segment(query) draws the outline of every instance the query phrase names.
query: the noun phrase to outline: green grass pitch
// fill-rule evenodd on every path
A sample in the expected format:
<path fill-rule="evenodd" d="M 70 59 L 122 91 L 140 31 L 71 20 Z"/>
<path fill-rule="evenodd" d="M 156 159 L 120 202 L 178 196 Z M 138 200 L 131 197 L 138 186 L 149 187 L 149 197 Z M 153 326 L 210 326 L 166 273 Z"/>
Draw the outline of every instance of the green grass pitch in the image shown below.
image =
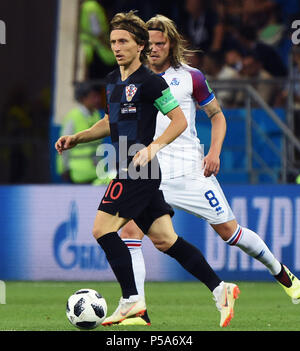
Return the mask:
<path fill-rule="evenodd" d="M 99 326 L 95 331 L 168 331 L 289 331 L 300 331 L 300 305 L 294 305 L 278 283 L 246 282 L 238 283 L 241 293 L 235 305 L 235 315 L 228 328 L 219 328 L 219 313 L 216 308 L 210 292 L 204 285 L 196 282 L 146 282 L 146 294 L 148 310 L 152 325 L 147 327 L 141 326 L 120 327 L 116 326 L 110 327 Z M 100 292 L 106 299 L 108 306 L 108 315 L 115 310 L 120 297 L 120 288 L 116 282 L 55 282 L 49 281 L 35 282 L 7 281 L 6 286 L 6 304 L 0 305 L 0 331 L 79 331 L 68 322 L 65 312 L 67 298 L 74 292 L 81 288 L 91 288 Z"/>

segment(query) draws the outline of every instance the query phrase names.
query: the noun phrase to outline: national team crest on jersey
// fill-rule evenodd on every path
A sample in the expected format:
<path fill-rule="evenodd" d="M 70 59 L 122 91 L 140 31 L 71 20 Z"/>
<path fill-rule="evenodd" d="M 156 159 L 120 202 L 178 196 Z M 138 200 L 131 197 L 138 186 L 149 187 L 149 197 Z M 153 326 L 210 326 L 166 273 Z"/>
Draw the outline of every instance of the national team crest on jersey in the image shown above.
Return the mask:
<path fill-rule="evenodd" d="M 180 82 L 179 79 L 175 78 L 173 78 L 170 84 L 171 85 L 178 86 Z"/>
<path fill-rule="evenodd" d="M 137 90 L 137 87 L 133 84 L 129 84 L 131 85 L 126 86 L 126 99 L 129 103 L 131 101 L 135 94 Z"/>

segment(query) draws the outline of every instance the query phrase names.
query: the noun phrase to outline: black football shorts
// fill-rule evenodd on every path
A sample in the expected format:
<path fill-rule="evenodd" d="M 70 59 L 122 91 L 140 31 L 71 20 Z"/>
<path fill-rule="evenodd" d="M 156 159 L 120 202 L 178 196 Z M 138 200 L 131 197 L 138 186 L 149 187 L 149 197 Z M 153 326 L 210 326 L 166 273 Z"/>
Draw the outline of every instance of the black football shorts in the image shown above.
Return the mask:
<path fill-rule="evenodd" d="M 99 206 L 98 210 L 114 215 L 118 213 L 121 218 L 133 219 L 143 232 L 143 233 L 147 234 L 150 227 L 154 221 L 156 219 L 168 213 L 171 217 L 175 214 L 172 208 L 165 200 L 162 191 L 159 190 L 160 180 L 154 179 L 139 179 L 135 180 L 129 179 L 116 179 L 118 178 L 112 180 L 108 186 Z"/>

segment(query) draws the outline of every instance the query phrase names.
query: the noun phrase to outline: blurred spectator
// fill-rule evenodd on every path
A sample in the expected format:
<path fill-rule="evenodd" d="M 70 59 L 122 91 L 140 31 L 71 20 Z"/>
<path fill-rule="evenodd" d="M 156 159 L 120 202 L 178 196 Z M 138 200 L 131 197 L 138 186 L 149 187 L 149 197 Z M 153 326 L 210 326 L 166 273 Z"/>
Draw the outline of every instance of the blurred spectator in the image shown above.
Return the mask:
<path fill-rule="evenodd" d="M 250 26 L 245 26 L 240 29 L 240 40 L 241 48 L 244 56 L 249 54 L 251 55 L 255 55 L 261 63 L 263 68 L 273 76 L 275 77 L 286 76 L 287 74 L 287 69 L 275 49 L 270 46 L 263 43 L 258 40 L 256 31 L 254 27 Z"/>
<path fill-rule="evenodd" d="M 243 4 L 241 0 L 216 0 L 216 5 L 215 7 L 218 14 L 219 20 L 222 23 L 224 32 L 223 37 L 222 46 L 222 50 L 226 51 L 234 48 L 235 49 L 238 45 L 238 37 L 239 29 L 243 24 L 242 18 L 243 10 Z"/>
<path fill-rule="evenodd" d="M 277 91 L 276 86 L 269 82 L 265 82 L 262 80 L 269 80 L 273 78 L 271 74 L 264 70 L 260 61 L 259 58 L 252 54 L 253 55 L 248 55 L 243 58 L 241 74 L 242 79 L 256 79 L 260 81 L 252 83 L 252 85 L 260 96 L 267 104 L 271 105 L 276 95 Z M 244 103 L 244 93 L 239 92 L 237 100 L 242 106 Z"/>
<path fill-rule="evenodd" d="M 276 6 L 276 4 L 271 0 L 243 0 L 243 23 L 251 26 L 258 30 L 268 23 L 270 15 L 272 14 L 272 12 Z"/>
<path fill-rule="evenodd" d="M 293 83 L 293 106 L 294 110 L 298 117 L 295 121 L 295 130 L 296 134 L 300 136 L 300 49 L 295 46 L 292 52 L 293 63 L 292 70 L 292 77 L 295 81 Z M 285 86 L 281 93 L 278 97 L 276 102 L 276 106 L 284 106 L 284 105 L 287 101 L 289 91 L 288 90 L 288 86 Z"/>
<path fill-rule="evenodd" d="M 186 15 L 182 16 L 181 22 L 179 28 L 190 42 L 193 47 L 205 51 L 217 51 L 221 48 L 224 34 L 222 23 L 219 20 L 217 12 L 212 9 L 207 1 L 203 0 L 185 0 L 185 7 Z"/>
<path fill-rule="evenodd" d="M 293 95 L 294 103 L 294 132 L 296 137 L 300 140 L 300 49 L 299 47 L 295 47 L 293 51 L 293 59 L 294 63 L 293 72 L 293 78 L 297 80 L 294 83 L 294 91 Z M 295 155 L 298 161 L 299 163 L 300 161 L 300 152 L 297 150 L 295 150 Z M 300 173 L 296 179 L 296 183 L 300 185 Z"/>
<path fill-rule="evenodd" d="M 152 13 L 152 7 L 150 2 L 146 0 L 142 1 L 138 0 L 110 0 L 108 4 L 107 5 L 109 9 L 110 17 L 112 18 L 116 13 L 121 12 L 127 12 L 131 10 L 135 10 L 138 11 L 138 16 L 142 18 L 144 21 L 151 17 Z"/>
<path fill-rule="evenodd" d="M 240 33 L 244 33 L 246 28 L 250 28 L 255 35 L 251 34 L 253 40 L 259 42 L 259 45 L 263 43 L 274 48 L 268 57 L 265 62 L 271 62 L 272 68 L 264 66 L 273 76 L 282 76 L 286 75 L 286 70 L 288 59 L 287 53 L 290 49 L 289 45 L 290 37 L 287 31 L 291 25 L 287 26 L 283 18 L 280 0 L 215 0 L 217 5 L 214 7 L 217 9 L 220 20 L 223 24 L 224 30 L 222 49 L 226 51 L 233 49 L 241 50 L 244 38 L 241 38 Z M 276 63 L 273 64 L 269 57 L 276 55 Z M 276 64 L 278 67 L 277 73 L 275 69 Z M 295 2 L 293 0 L 288 1 Z"/>
<path fill-rule="evenodd" d="M 237 29 L 242 26 L 243 3 L 243 1 L 241 0 L 216 0 L 216 7 L 220 20 L 221 20 L 225 23 L 232 28 L 237 28 Z"/>
<path fill-rule="evenodd" d="M 203 65 L 203 71 L 208 79 L 225 80 L 237 79 L 240 77 L 238 71 L 229 66 L 230 65 L 225 64 L 223 56 L 220 52 L 212 52 L 214 53 L 209 53 L 204 56 Z M 236 91 L 228 89 L 218 89 L 215 93 L 219 102 L 222 107 L 227 108 L 234 106 L 235 102 Z"/>
<path fill-rule="evenodd" d="M 225 64 L 227 65 L 239 73 L 241 71 L 242 67 L 242 62 L 243 58 L 241 54 L 238 50 L 234 49 L 231 49 L 224 53 L 225 59 Z"/>
<path fill-rule="evenodd" d="M 275 49 L 277 49 L 284 38 L 286 31 L 286 27 L 283 22 L 281 17 L 280 10 L 279 6 L 275 5 L 269 9 L 268 13 L 268 17 L 265 21 L 263 25 L 257 30 L 258 38 L 259 41 L 271 46 Z"/>
<path fill-rule="evenodd" d="M 78 184 L 85 184 L 89 183 L 96 184 L 106 184 L 111 180 L 106 178 L 106 174 L 104 174 L 98 178 L 96 172 L 96 151 L 101 141 L 96 141 L 76 146 L 78 147 L 66 151 L 61 155 L 57 155 L 57 170 L 65 181 Z M 75 89 L 75 97 L 78 102 L 78 106 L 71 110 L 65 117 L 62 124 L 60 135 L 70 135 L 89 128 L 102 118 L 104 115 L 104 111 L 99 111 L 101 97 L 100 88 L 88 82 L 78 83 Z"/>
<path fill-rule="evenodd" d="M 298 51 L 294 50 L 293 57 L 294 66 L 293 71 L 293 78 L 296 79 L 294 87 L 294 100 L 295 106 L 299 111 L 300 109 L 300 51 L 298 47 Z"/>
<path fill-rule="evenodd" d="M 142 18 L 144 21 L 148 21 L 149 19 L 157 14 L 162 14 L 167 16 L 173 19 L 177 23 L 179 19 L 182 14 L 183 4 L 184 1 L 180 0 L 142 0 L 144 1 L 136 0 L 102 0 L 105 4 L 111 17 L 118 12 L 127 12 L 131 10 L 138 10 L 138 16 Z"/>
<path fill-rule="evenodd" d="M 26 90 L 22 84 L 12 87 L 12 91 L 8 95 L 8 99 L 3 107 L 1 128 L 1 146 L 0 159 L 2 166 L 1 179 L 10 183 L 17 183 L 26 182 L 28 177 L 27 166 L 30 160 L 33 156 L 33 145 L 32 138 L 33 122 L 31 114 L 31 107 L 28 94 Z"/>
<path fill-rule="evenodd" d="M 98 1 L 94 0 L 84 0 L 81 6 L 80 21 L 80 40 L 85 56 L 87 67 L 87 79 L 97 79 L 105 77 L 110 71 L 112 71 L 116 62 L 110 47 L 109 34 L 109 25 L 105 11 Z"/>
<path fill-rule="evenodd" d="M 41 88 L 37 96 L 30 94 L 23 83 L 17 84 L 8 93 L 8 98 L 0 112 L 1 119 L 0 138 L 0 161 L 1 167 L 0 182 L 13 184 L 18 183 L 37 183 L 48 180 L 47 158 L 48 158 L 49 146 L 47 142 L 49 135 L 50 87 Z M 47 162 L 46 167 L 41 167 L 42 164 Z"/>
<path fill-rule="evenodd" d="M 289 59 L 289 54 L 292 48 L 292 44 L 291 40 L 292 30 L 291 25 L 294 20 L 300 18 L 300 0 L 271 0 L 274 6 L 269 17 L 268 23 L 263 27 L 259 29 L 258 33 L 258 37 L 260 41 L 272 46 L 277 52 L 280 56 L 282 61 L 287 68 Z"/>
<path fill-rule="evenodd" d="M 259 40 L 261 42 L 271 46 L 275 48 L 278 46 L 284 37 L 285 29 L 284 25 L 280 24 L 275 19 L 274 22 L 269 22 L 265 27 L 260 30 L 258 34 Z"/>

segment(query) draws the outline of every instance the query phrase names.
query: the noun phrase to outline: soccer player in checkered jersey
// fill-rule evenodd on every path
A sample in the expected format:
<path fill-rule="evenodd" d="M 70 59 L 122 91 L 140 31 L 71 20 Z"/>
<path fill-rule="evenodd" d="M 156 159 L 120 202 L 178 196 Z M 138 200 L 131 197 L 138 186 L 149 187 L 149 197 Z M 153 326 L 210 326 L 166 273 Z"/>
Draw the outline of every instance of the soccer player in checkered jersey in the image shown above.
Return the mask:
<path fill-rule="evenodd" d="M 225 242 L 229 245 L 236 246 L 265 265 L 295 303 L 300 302 L 300 282 L 290 271 L 277 260 L 258 234 L 238 224 L 232 211 L 215 176 L 219 172 L 221 150 L 226 131 L 226 121 L 218 102 L 201 71 L 186 65 L 184 57 L 184 42 L 172 21 L 164 16 L 158 14 L 147 22 L 150 38 L 150 45 L 152 50 L 148 58 L 148 67 L 154 72 L 164 78 L 170 87 L 172 93 L 179 103 L 188 121 L 188 128 L 175 140 L 157 154 L 162 172 L 162 180 L 160 188 L 163 192 L 166 200 L 171 206 L 184 210 L 206 220 Z M 121 236 L 130 249 L 135 273 L 136 284 L 140 294 L 144 294 L 145 266 L 141 246 L 143 234 L 139 228 L 131 221 L 122 229 Z M 196 131 L 195 125 L 196 107 L 197 103 L 203 108 L 211 122 L 211 142 L 208 154 L 204 157 Z M 213 291 L 217 306 L 221 312 L 221 327 L 224 322 L 224 300 L 227 289 L 234 288 L 233 284 L 221 282 Z M 158 137 L 170 122 L 162 114 L 158 113 L 156 132 L 155 136 Z M 143 324 L 142 318 L 135 318 L 123 321 L 123 324 Z M 233 304 L 235 299 L 231 298 L 228 303 Z"/>
<path fill-rule="evenodd" d="M 131 256 L 127 246 L 119 236 L 117 231 L 133 218 L 143 233 L 147 234 L 157 248 L 174 258 L 189 272 L 201 281 L 210 286 L 218 285 L 220 280 L 198 249 L 176 234 L 172 225 L 171 217 L 174 213 L 172 208 L 165 201 L 162 192 L 159 188 L 161 180 L 161 174 L 156 154 L 161 149 L 177 138 L 187 128 L 187 121 L 178 103 L 172 94 L 166 81 L 143 65 L 149 51 L 149 35 L 146 24 L 132 11 L 128 12 L 115 15 L 111 22 L 110 43 L 120 68 L 108 74 L 106 87 L 107 109 L 105 117 L 90 128 L 70 136 L 61 136 L 55 144 L 58 154 L 79 144 L 102 138 L 109 135 L 116 150 L 117 160 L 117 175 L 108 186 L 99 206 L 94 224 L 93 235 L 105 253 L 108 261 L 121 287 L 122 295 L 119 305 L 113 314 L 105 319 L 103 326 L 118 323 L 133 316 L 143 315 L 148 325 L 144 295 L 140 295 L 136 286 Z M 158 110 L 170 118 L 170 123 L 158 138 L 154 138 Z M 130 151 L 132 147 L 136 150 L 135 155 Z M 236 294 L 239 288 L 235 287 Z"/>

